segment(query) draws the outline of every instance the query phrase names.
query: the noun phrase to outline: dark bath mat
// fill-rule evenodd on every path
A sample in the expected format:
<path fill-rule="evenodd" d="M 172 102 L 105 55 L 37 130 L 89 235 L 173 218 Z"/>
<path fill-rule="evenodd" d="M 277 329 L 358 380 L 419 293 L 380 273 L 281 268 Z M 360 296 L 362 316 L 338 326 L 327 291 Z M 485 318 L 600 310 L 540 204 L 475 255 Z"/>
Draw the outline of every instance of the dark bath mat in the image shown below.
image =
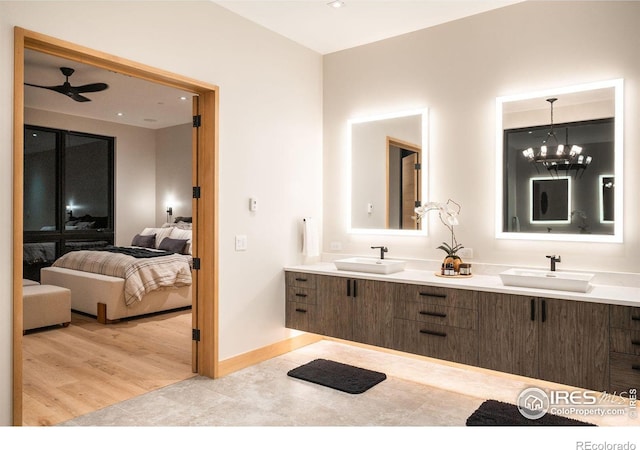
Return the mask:
<path fill-rule="evenodd" d="M 594 424 L 588 423 L 565 417 L 549 414 L 548 413 L 538 419 L 530 419 L 523 416 L 515 405 L 494 400 L 487 400 L 467 419 L 466 424 L 468 426 L 550 426 L 595 426 Z"/>
<path fill-rule="evenodd" d="M 361 368 L 325 359 L 317 359 L 308 363 L 291 370 L 286 374 L 289 376 L 345 392 L 352 394 L 360 394 L 386 379 L 386 374 Z"/>

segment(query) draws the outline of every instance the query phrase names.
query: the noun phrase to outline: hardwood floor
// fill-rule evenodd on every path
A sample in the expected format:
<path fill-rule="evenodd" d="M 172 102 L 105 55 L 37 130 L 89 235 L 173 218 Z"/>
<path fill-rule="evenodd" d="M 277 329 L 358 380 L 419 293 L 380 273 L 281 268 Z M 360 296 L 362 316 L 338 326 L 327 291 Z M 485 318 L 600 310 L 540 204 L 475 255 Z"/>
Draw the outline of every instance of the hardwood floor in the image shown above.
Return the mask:
<path fill-rule="evenodd" d="M 28 333 L 23 338 L 23 426 L 41 426 L 54 425 L 150 391 L 193 377 L 191 366 L 191 310 L 185 310 L 107 325 L 101 325 L 93 318 L 73 313 L 70 327 L 50 328 Z"/>

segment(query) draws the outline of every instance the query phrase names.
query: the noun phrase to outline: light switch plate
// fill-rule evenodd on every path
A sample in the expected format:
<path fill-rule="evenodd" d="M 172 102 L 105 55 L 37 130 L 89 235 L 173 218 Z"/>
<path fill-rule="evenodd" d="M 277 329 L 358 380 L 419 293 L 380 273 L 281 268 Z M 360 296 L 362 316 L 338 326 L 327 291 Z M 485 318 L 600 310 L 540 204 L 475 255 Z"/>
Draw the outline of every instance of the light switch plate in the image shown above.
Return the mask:
<path fill-rule="evenodd" d="M 236 235 L 235 238 L 235 250 L 238 251 L 246 251 L 247 249 L 247 236 L 245 235 Z"/>

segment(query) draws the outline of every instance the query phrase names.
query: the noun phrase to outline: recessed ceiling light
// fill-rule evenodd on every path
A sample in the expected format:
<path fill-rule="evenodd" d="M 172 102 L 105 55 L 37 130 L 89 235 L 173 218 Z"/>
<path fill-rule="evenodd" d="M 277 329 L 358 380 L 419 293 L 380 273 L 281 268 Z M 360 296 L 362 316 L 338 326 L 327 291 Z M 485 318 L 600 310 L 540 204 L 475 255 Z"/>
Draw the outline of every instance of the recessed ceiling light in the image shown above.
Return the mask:
<path fill-rule="evenodd" d="M 118 111 L 117 116 L 122 116 L 125 114 L 121 112 L 119 112 Z"/>
<path fill-rule="evenodd" d="M 340 0 L 334 0 L 327 3 L 327 6 L 329 6 L 337 9 L 342 7 L 346 5 L 345 4 L 344 1 Z"/>
<path fill-rule="evenodd" d="M 185 101 L 187 100 L 187 97 L 186 96 L 182 96 L 181 95 L 180 100 Z"/>

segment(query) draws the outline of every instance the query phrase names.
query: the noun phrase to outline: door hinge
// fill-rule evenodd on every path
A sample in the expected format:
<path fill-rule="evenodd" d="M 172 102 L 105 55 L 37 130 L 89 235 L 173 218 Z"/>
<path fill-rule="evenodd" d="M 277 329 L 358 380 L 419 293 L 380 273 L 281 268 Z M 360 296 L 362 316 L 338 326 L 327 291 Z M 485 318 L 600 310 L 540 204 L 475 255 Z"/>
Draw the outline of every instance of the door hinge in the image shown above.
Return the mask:
<path fill-rule="evenodd" d="M 201 190 L 200 186 L 194 186 L 193 189 L 193 198 L 198 199 L 201 197 Z"/>
<path fill-rule="evenodd" d="M 197 127 L 196 128 L 201 126 L 201 115 L 196 115 L 194 116 L 193 117 L 193 127 Z"/>
<path fill-rule="evenodd" d="M 201 261 L 199 257 L 194 257 L 192 260 L 193 270 L 200 270 L 201 266 Z"/>
<path fill-rule="evenodd" d="M 195 341 L 199 342 L 200 340 L 200 330 L 198 329 L 192 329 L 192 340 Z"/>
<path fill-rule="evenodd" d="M 421 163 L 417 163 L 414 165 L 414 169 L 417 170 L 421 170 Z"/>
<path fill-rule="evenodd" d="M 415 201 L 414 206 L 416 207 L 420 207 L 421 205 L 421 201 L 417 200 L 419 201 Z"/>

